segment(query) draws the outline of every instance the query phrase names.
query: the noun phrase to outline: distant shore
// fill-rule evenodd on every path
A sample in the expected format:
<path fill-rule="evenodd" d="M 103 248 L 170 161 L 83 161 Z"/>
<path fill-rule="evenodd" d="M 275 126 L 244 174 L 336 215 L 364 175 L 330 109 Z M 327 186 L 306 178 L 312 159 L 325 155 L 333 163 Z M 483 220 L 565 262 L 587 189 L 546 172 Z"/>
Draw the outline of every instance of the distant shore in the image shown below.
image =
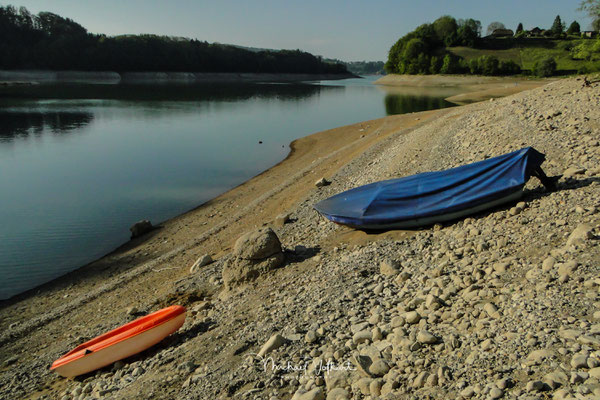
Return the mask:
<path fill-rule="evenodd" d="M 57 82 L 72 83 L 90 83 L 107 84 L 130 83 L 182 83 L 233 82 L 296 82 L 316 80 L 337 80 L 357 77 L 353 74 L 328 74 L 256 73 L 206 73 L 184 72 L 125 72 L 121 73 L 112 71 L 61 71 L 39 70 L 0 70 L 0 84 L 49 83 Z"/>

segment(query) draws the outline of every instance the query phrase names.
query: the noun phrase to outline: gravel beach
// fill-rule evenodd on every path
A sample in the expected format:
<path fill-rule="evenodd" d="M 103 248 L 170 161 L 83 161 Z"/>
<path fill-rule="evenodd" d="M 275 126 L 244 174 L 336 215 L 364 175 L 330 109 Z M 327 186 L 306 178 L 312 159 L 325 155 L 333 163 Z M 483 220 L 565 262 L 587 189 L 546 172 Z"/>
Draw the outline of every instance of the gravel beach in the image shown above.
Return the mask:
<path fill-rule="evenodd" d="M 294 141 L 291 155 L 278 165 L 221 196 L 122 246 L 115 252 L 56 281 L 2 303 L 0 310 L 0 399 L 44 398 L 49 399 L 292 399 L 296 400 L 389 399 L 600 399 L 600 131 L 600 84 L 595 76 L 589 85 L 581 77 L 557 80 L 529 90 L 460 107 L 387 117 L 322 132 Z M 374 181 L 452 167 L 513 151 L 530 145 L 547 156 L 543 168 L 548 175 L 562 175 L 556 191 L 548 192 L 532 177 L 521 201 L 450 223 L 417 230 L 367 233 L 336 225 L 317 215 L 312 205 L 338 192 Z M 159 344 L 135 356 L 71 381 L 48 371 L 51 362 L 80 343 L 122 324 L 172 303 L 189 308 L 185 326 Z"/>

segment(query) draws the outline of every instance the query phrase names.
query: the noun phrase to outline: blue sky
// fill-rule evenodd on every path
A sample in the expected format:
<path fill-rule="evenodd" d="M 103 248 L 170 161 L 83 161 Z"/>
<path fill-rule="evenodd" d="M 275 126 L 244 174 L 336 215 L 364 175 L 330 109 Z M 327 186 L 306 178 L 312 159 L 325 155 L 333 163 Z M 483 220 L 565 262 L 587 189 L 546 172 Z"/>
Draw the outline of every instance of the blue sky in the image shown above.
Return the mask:
<path fill-rule="evenodd" d="M 576 19 L 585 30 L 592 21 L 582 12 L 577 11 L 580 0 L 435 0 L 409 1 L 375 0 L 369 1 L 347 0 L 305 0 L 301 1 L 279 0 L 43 0 L 16 0 L 12 2 L 0 2 L 4 5 L 26 6 L 31 12 L 48 11 L 73 19 L 94 33 L 105 33 L 109 35 L 147 33 L 188 37 L 208 41 L 268 48 L 302 49 L 311 53 L 344 60 L 385 60 L 390 46 L 400 37 L 424 22 L 432 22 L 441 15 L 449 14 L 457 18 L 474 18 L 482 22 L 484 32 L 489 23 L 498 20 L 514 31 L 520 21 L 526 29 L 534 27 L 549 28 L 557 14 L 569 24 Z"/>

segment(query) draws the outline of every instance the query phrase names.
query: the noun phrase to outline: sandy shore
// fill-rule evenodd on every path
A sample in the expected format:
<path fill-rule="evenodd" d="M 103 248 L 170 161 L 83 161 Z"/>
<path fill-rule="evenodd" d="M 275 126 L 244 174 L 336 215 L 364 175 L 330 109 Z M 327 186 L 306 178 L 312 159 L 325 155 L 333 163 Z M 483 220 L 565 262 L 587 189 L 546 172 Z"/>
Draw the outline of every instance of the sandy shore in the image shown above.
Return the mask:
<path fill-rule="evenodd" d="M 416 93 L 425 94 L 431 91 L 433 93 L 440 88 L 444 88 L 452 92 L 461 92 L 450 96 L 445 99 L 456 104 L 462 105 L 494 98 L 504 97 L 512 94 L 531 89 L 550 83 L 553 79 L 540 79 L 517 77 L 492 77 L 463 75 L 397 75 L 391 74 L 378 79 L 375 83 L 391 92 L 398 88 L 399 90 L 414 89 Z"/>
<path fill-rule="evenodd" d="M 401 241 L 418 232 L 391 232 L 374 235 L 333 226 L 310 213 L 310 206 L 319 195 L 314 183 L 322 177 L 336 177 L 336 183 L 326 190 L 335 192 L 367 181 L 445 167 L 470 160 L 456 156 L 448 166 L 435 161 L 449 157 L 444 141 L 450 134 L 439 135 L 446 125 L 467 118 L 485 106 L 476 105 L 388 117 L 324 131 L 293 141 L 291 154 L 282 162 L 245 183 L 187 213 L 166 222 L 149 234 L 126 244 L 113 253 L 60 279 L 3 303 L 0 312 L 0 384 L 0 397 L 35 398 L 45 395 L 51 398 L 85 398 L 85 385 L 97 383 L 95 379 L 121 381 L 126 373 L 103 371 L 81 383 L 68 381 L 48 372 L 47 367 L 53 360 L 78 343 L 131 319 L 135 312 L 144 313 L 169 304 L 179 303 L 200 310 L 191 315 L 181 335 L 154 351 L 129 361 L 131 371 L 140 366 L 147 372 L 135 375 L 132 384 L 114 383 L 105 396 L 117 398 L 153 397 L 159 398 L 225 398 L 229 392 L 226 374 L 233 374 L 241 364 L 240 357 L 249 348 L 258 350 L 267 334 L 291 324 L 292 315 L 280 317 L 283 307 L 265 300 L 276 294 L 292 298 L 300 294 L 295 289 L 322 284 L 333 288 L 337 283 L 327 281 L 327 269 L 321 267 L 329 260 L 344 260 L 345 250 Z M 234 242 L 244 232 L 267 225 L 276 226 L 275 218 L 284 213 L 291 213 L 292 223 L 276 229 L 284 246 L 297 254 L 304 252 L 294 247 L 300 245 L 316 250 L 320 256 L 297 259 L 268 278 L 250 286 L 240 295 L 223 296 L 220 274 L 223 263 L 230 255 Z M 459 83 L 477 91 L 467 101 L 499 96 L 543 84 L 535 82 L 507 87 L 502 81 Z M 217 261 L 191 276 L 189 269 L 196 259 L 208 253 Z M 203 373 L 202 386 L 190 392 L 190 377 Z M 247 340 L 239 337 L 250 326 L 260 333 Z M 472 139 L 457 147 L 456 154 L 467 151 Z M 488 153 L 483 149 L 469 153 L 476 158 Z M 387 149 L 397 149 L 392 157 L 382 157 Z M 342 276 L 353 277 L 353 265 Z M 263 304 L 274 308 L 264 316 Z M 560 156 L 560 149 L 551 147 L 552 155 Z M 191 367 L 180 367 L 192 357 Z M 394 77 L 384 77 L 387 86 Z M 314 272 L 316 280 L 306 281 Z M 318 306 L 306 304 L 314 312 Z M 103 391 L 93 386 L 95 395 Z M 457 138 L 464 133 L 458 128 Z"/>

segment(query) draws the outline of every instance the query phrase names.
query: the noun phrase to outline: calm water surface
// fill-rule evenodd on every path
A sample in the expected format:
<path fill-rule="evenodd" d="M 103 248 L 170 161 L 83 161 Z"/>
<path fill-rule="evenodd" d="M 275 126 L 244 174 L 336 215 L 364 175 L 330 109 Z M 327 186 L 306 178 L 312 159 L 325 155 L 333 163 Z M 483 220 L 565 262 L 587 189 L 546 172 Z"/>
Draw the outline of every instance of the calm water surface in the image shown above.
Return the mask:
<path fill-rule="evenodd" d="M 0 275 L 0 300 L 41 284 L 98 258 L 129 239 L 129 226 L 141 219 L 149 219 L 155 224 L 184 212 L 230 189 L 282 160 L 288 154 L 290 141 L 314 132 L 389 115 L 451 106 L 442 97 L 386 92 L 372 85 L 373 78 L 302 84 L 105 85 L 70 84 L 0 87 Z"/>

